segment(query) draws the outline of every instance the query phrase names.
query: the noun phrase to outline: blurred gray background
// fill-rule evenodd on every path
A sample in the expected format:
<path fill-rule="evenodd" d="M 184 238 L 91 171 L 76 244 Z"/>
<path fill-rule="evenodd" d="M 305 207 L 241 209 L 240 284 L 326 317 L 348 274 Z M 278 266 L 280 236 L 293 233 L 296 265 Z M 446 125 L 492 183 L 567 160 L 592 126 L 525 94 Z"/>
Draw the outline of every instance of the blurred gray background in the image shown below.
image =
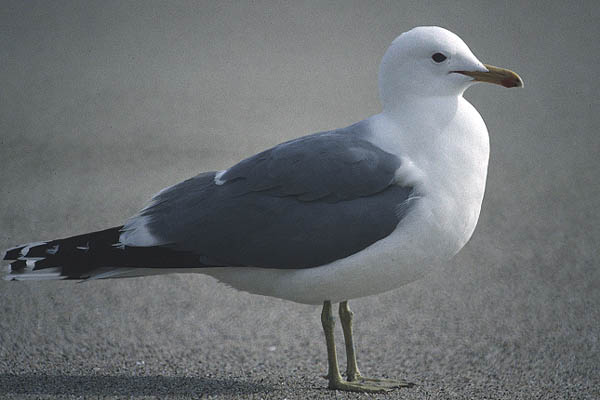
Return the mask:
<path fill-rule="evenodd" d="M 515 90 L 480 84 L 466 92 L 489 126 L 492 150 L 487 190 L 479 225 L 471 242 L 441 273 L 386 294 L 353 301 L 360 365 L 367 375 L 403 377 L 419 384 L 386 397 L 413 399 L 444 398 L 599 398 L 600 332 L 599 70 L 600 8 L 597 2 L 515 2 L 467 1 L 444 4 L 418 1 L 242 2 L 2 1 L 0 18 L 0 249 L 35 240 L 51 239 L 122 224 L 158 190 L 206 170 L 222 169 L 245 157 L 290 138 L 347 125 L 380 111 L 376 77 L 381 56 L 395 36 L 417 25 L 441 25 L 459 34 L 483 62 L 514 69 L 525 79 L 525 89 Z M 103 397 L 334 398 L 337 394 L 325 389 L 326 355 L 318 308 L 237 292 L 203 276 L 175 275 L 124 280 L 20 283 L 0 281 L 0 398 Z M 358 394 L 337 393 L 338 398 L 363 398 Z"/>

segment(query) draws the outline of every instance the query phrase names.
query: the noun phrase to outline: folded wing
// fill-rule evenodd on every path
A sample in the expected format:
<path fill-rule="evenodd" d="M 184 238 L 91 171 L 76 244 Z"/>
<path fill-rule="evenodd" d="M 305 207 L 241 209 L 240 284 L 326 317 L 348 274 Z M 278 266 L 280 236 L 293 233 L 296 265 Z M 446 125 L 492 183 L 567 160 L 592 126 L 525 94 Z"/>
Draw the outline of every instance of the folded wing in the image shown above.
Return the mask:
<path fill-rule="evenodd" d="M 204 173 L 165 190 L 156 195 L 148 206 L 124 226 L 120 241 L 127 246 L 158 246 L 196 255 L 201 266 L 249 266 L 267 268 L 309 268 L 319 266 L 353 254 L 390 234 L 408 211 L 405 205 L 413 188 L 396 184 L 395 173 L 400 165 L 399 159 L 375 146 L 363 138 L 366 123 L 362 122 L 343 129 L 315 134 L 284 143 L 247 159 L 221 173 Z"/>

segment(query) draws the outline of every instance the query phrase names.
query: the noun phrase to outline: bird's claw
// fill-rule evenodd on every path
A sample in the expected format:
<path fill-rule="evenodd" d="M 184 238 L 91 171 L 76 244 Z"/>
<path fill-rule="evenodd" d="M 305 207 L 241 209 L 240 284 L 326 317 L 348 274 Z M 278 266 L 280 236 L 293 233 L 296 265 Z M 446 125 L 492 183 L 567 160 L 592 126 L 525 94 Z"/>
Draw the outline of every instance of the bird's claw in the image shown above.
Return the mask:
<path fill-rule="evenodd" d="M 349 382 L 366 383 L 385 387 L 394 388 L 401 388 L 405 387 L 410 388 L 416 385 L 415 384 L 401 379 L 374 378 L 365 377 L 361 375 L 349 380 Z"/>
<path fill-rule="evenodd" d="M 409 388 L 414 386 L 415 384 L 404 380 L 400 380 L 381 378 L 370 378 L 359 375 L 347 380 L 339 379 L 330 379 L 329 375 L 325 375 L 321 377 L 329 380 L 329 389 L 347 391 L 373 393 L 386 392 L 399 388 Z"/>

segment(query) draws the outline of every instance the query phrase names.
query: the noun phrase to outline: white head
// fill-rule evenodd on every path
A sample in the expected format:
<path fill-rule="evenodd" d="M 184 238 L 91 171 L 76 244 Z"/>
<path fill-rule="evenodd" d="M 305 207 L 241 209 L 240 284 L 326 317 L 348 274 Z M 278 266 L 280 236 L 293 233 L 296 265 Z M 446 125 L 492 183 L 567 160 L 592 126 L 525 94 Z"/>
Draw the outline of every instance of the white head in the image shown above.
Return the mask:
<path fill-rule="evenodd" d="M 466 44 L 455 34 L 445 29 L 438 27 L 417 27 L 402 34 L 396 38 L 386 52 L 381 63 L 379 75 L 379 88 L 384 109 L 394 108 L 399 103 L 413 96 L 423 97 L 436 96 L 461 96 L 470 85 L 478 81 L 483 81 L 500 84 L 507 87 L 522 86 L 522 81 L 514 72 L 485 65 L 476 58 Z"/>

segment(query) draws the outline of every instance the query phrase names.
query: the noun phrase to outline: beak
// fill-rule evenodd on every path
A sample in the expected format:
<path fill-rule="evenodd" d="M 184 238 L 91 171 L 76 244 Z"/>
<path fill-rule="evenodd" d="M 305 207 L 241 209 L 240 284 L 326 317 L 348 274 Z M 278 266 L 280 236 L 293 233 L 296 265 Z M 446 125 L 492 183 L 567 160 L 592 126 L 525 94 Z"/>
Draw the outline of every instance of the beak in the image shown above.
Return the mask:
<path fill-rule="evenodd" d="M 488 72 L 476 71 L 453 71 L 473 78 L 474 81 L 481 82 L 486 82 L 501 85 L 507 88 L 516 87 L 523 87 L 524 83 L 518 74 L 510 70 L 485 64 L 484 65 Z"/>

